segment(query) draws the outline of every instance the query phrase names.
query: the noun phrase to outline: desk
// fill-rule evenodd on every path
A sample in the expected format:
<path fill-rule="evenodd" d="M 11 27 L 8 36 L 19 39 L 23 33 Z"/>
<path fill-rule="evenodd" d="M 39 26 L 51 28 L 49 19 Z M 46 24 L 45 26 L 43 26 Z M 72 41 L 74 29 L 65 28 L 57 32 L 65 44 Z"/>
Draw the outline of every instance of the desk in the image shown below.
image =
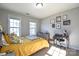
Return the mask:
<path fill-rule="evenodd" d="M 54 42 L 54 43 L 58 44 L 57 43 L 58 40 L 61 45 L 60 41 L 61 42 L 63 42 L 63 40 L 66 40 L 66 48 L 69 48 L 69 36 L 67 35 L 60 34 L 56 34 L 53 36 Z"/>

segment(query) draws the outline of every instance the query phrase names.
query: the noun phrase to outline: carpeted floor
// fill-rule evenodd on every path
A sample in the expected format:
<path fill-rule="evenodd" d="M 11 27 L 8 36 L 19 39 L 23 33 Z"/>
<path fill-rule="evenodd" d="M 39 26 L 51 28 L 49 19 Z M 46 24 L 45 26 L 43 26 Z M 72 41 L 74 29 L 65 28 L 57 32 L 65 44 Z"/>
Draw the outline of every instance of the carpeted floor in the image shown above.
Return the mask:
<path fill-rule="evenodd" d="M 70 48 L 67 49 L 63 47 L 60 48 L 59 46 L 50 45 L 50 47 L 48 48 L 43 49 L 32 55 L 35 56 L 79 56 L 79 50 L 70 49 Z"/>

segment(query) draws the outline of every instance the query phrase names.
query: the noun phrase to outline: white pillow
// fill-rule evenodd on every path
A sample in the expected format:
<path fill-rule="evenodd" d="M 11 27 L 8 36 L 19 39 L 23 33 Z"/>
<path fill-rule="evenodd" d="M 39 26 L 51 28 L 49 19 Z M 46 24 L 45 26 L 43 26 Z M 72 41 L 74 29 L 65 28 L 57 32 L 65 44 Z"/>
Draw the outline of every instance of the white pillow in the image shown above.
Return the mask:
<path fill-rule="evenodd" d="M 2 36 L 2 44 L 4 45 L 8 45 L 8 44 L 5 39 L 3 35 Z"/>

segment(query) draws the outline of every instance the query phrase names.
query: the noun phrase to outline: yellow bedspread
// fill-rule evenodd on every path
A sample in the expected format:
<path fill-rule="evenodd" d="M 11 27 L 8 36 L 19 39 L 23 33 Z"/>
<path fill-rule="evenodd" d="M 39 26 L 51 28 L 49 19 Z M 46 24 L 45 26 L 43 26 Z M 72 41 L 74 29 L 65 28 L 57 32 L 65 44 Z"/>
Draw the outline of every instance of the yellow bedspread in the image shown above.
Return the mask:
<path fill-rule="evenodd" d="M 4 45 L 1 49 L 1 52 L 12 51 L 17 55 L 15 56 L 27 56 L 32 54 L 43 48 L 48 47 L 49 47 L 48 41 L 42 38 L 38 38 L 38 39 L 32 41 L 21 43 L 23 44 L 12 44 L 5 46 Z"/>

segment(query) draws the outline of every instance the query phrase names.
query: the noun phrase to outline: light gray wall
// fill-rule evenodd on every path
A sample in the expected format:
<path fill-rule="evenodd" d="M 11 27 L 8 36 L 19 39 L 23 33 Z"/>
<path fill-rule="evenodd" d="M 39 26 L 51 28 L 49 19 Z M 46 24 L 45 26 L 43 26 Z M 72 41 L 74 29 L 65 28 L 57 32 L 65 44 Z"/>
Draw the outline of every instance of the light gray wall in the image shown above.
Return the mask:
<path fill-rule="evenodd" d="M 70 47 L 76 49 L 78 49 L 79 51 L 79 8 L 74 8 L 76 9 L 73 9 L 63 12 L 53 15 L 51 15 L 51 16 L 46 18 L 42 20 L 41 27 L 41 31 L 44 32 L 48 31 L 50 34 L 50 38 L 52 38 L 52 36 L 56 33 L 54 32 L 58 32 L 62 33 L 62 29 L 67 29 L 70 35 Z M 63 26 L 62 21 L 64 20 L 61 20 L 61 29 L 57 29 L 59 30 L 52 28 L 52 27 L 50 23 L 51 18 L 52 20 L 56 20 L 56 16 L 62 16 L 63 18 L 63 14 L 64 15 L 67 14 L 68 15 L 68 19 L 72 20 L 71 21 L 71 25 L 69 26 Z"/>
<path fill-rule="evenodd" d="M 16 12 L 4 10 L 0 9 L 0 23 L 3 27 L 5 32 L 9 33 L 8 32 L 8 19 L 9 17 L 20 18 L 21 20 L 21 36 L 24 36 L 29 35 L 29 21 L 32 21 L 37 23 L 37 32 L 41 30 L 40 27 L 40 20 L 36 18 L 27 16 L 24 15 Z"/>

